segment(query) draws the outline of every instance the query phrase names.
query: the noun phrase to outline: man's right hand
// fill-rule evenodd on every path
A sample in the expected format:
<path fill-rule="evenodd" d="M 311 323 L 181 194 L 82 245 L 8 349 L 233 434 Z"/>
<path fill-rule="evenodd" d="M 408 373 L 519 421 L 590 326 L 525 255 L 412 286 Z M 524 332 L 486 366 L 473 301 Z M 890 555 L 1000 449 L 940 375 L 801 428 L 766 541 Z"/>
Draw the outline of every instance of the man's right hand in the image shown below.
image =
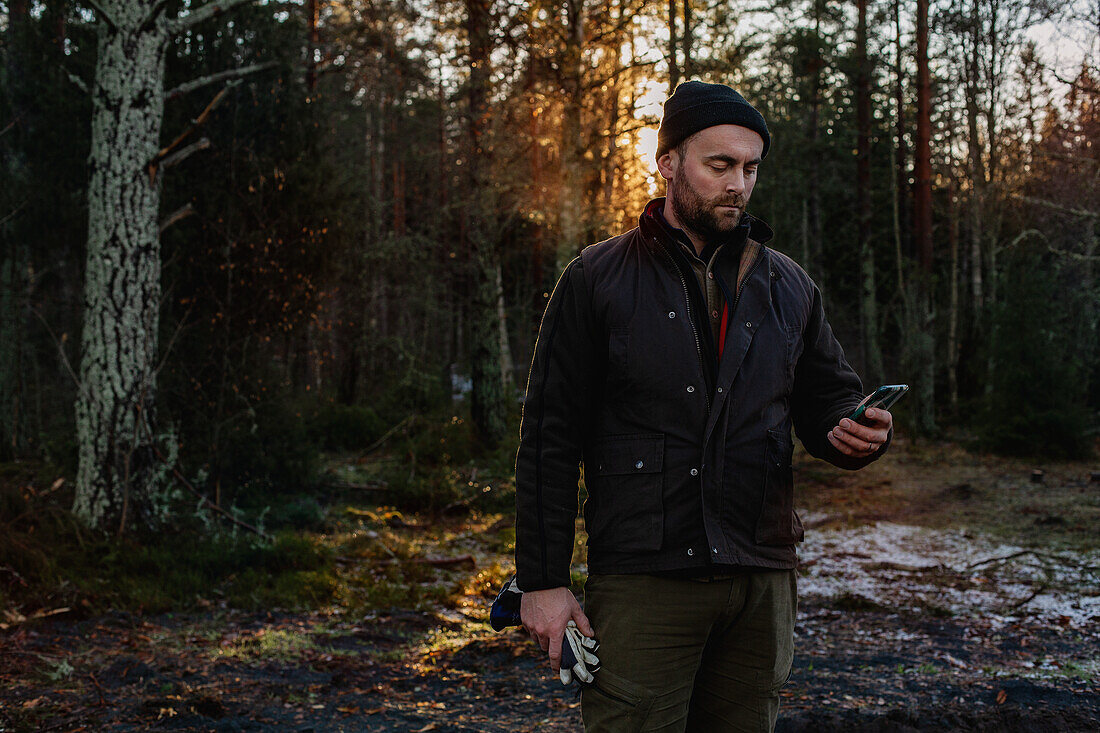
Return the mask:
<path fill-rule="evenodd" d="M 562 643 L 567 623 L 570 619 L 574 620 L 581 633 L 588 637 L 594 637 L 594 630 L 573 594 L 566 586 L 538 591 L 524 592 L 521 598 L 521 620 L 533 638 L 548 655 L 553 672 L 559 675 Z"/>

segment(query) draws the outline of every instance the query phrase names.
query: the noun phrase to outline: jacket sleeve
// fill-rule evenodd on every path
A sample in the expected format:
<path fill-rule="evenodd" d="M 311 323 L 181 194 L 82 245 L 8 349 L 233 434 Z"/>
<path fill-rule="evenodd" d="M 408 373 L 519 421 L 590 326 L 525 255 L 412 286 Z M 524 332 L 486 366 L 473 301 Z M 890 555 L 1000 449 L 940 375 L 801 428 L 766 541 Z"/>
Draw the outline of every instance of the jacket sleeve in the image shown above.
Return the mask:
<path fill-rule="evenodd" d="M 810 454 L 844 469 L 855 470 L 870 464 L 885 452 L 892 440 L 892 430 L 886 442 L 874 454 L 861 458 L 850 457 L 837 450 L 827 438 L 827 433 L 856 408 L 865 395 L 861 381 L 849 364 L 825 317 L 819 289 L 812 285 L 813 300 L 809 318 L 803 333 L 803 352 L 796 366 L 791 408 L 796 433 Z"/>
<path fill-rule="evenodd" d="M 582 261 L 578 256 L 566 267 L 552 294 L 544 314 L 534 350 L 523 407 L 516 470 L 516 562 L 518 586 L 525 592 L 570 585 L 570 569 L 578 508 L 578 483 L 584 433 L 590 428 L 591 411 L 596 392 L 594 385 L 606 356 L 606 344 L 601 347 L 593 317 Z"/>

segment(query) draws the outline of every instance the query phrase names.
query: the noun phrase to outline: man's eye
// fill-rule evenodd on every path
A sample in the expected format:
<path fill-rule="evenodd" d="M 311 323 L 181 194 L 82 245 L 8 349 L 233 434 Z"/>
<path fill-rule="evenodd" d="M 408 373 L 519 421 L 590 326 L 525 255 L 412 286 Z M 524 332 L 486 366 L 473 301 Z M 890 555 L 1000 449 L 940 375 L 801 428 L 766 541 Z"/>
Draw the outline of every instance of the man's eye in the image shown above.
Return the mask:
<path fill-rule="evenodd" d="M 755 175 L 757 171 L 755 168 L 749 168 L 745 170 L 746 175 Z"/>
<path fill-rule="evenodd" d="M 719 172 L 721 172 L 725 170 L 727 166 L 723 165 L 717 165 L 713 164 L 710 166 L 714 171 Z"/>

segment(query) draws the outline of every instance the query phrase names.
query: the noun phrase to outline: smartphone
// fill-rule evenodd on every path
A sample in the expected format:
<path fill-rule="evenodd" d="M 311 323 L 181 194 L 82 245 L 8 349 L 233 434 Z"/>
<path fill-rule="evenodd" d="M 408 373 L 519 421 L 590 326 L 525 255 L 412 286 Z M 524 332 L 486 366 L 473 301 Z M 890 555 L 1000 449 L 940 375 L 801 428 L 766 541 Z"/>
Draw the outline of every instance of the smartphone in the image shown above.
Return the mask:
<path fill-rule="evenodd" d="M 877 388 L 874 393 L 853 411 L 848 418 L 859 423 L 867 408 L 878 408 L 887 410 L 901 398 L 909 389 L 908 385 L 900 384 L 896 385 L 884 385 Z"/>

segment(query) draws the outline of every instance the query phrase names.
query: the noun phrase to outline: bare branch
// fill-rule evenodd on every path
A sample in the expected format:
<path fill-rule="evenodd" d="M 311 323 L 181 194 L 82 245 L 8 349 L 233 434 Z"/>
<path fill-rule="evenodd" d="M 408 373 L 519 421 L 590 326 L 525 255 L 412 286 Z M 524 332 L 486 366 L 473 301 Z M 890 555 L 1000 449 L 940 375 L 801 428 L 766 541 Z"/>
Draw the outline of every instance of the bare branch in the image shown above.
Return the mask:
<path fill-rule="evenodd" d="M 166 101 L 174 99 L 190 92 L 211 84 L 217 83 L 223 80 L 238 78 L 276 66 L 277 62 L 272 61 L 223 71 L 187 82 L 176 87 L 166 93 Z"/>
<path fill-rule="evenodd" d="M 101 19 L 113 28 L 118 28 L 118 24 L 110 13 L 109 14 L 98 0 L 88 0 L 88 4 L 94 9 Z"/>
<path fill-rule="evenodd" d="M 179 33 L 221 13 L 243 4 L 252 2 L 255 0 L 215 0 L 193 10 L 184 16 L 178 17 L 168 23 L 168 28 L 171 33 Z"/>
<path fill-rule="evenodd" d="M 2 218 L 0 218 L 0 226 L 2 226 L 11 220 L 15 218 L 23 209 L 26 205 L 28 201 L 24 200 L 13 210 Z"/>
<path fill-rule="evenodd" d="M 147 165 L 147 169 L 151 184 L 155 179 L 162 162 L 171 155 L 173 150 L 177 147 L 196 129 L 203 124 L 212 112 L 221 102 L 228 93 L 229 85 L 226 85 L 213 99 L 185 131 L 178 136 L 167 146 L 161 150 Z"/>
<path fill-rule="evenodd" d="M 1074 208 L 1065 206 L 1049 201 L 1019 194 L 1013 194 L 1013 198 L 1052 210 L 1082 218 L 1100 218 L 1100 212 Z"/>
<path fill-rule="evenodd" d="M 28 306 L 31 311 L 41 322 L 56 345 L 63 365 L 67 370 L 79 392 L 84 395 L 85 390 L 83 385 L 72 366 L 64 349 L 64 344 L 67 339 L 67 334 L 63 334 L 62 338 L 58 339 L 54 333 L 48 322 L 37 309 L 32 306 Z"/>
<path fill-rule="evenodd" d="M 211 143 L 209 139 L 204 137 L 194 143 L 167 156 L 161 161 L 160 166 L 163 170 L 178 164 L 194 153 L 211 147 Z"/>
<path fill-rule="evenodd" d="M 90 95 L 90 90 L 85 81 L 75 74 L 66 69 L 65 72 L 70 81 L 85 93 Z"/>
<path fill-rule="evenodd" d="M 171 214 L 162 221 L 159 226 L 159 233 L 162 234 L 170 227 L 176 223 L 196 213 L 194 207 L 190 202 Z"/>

